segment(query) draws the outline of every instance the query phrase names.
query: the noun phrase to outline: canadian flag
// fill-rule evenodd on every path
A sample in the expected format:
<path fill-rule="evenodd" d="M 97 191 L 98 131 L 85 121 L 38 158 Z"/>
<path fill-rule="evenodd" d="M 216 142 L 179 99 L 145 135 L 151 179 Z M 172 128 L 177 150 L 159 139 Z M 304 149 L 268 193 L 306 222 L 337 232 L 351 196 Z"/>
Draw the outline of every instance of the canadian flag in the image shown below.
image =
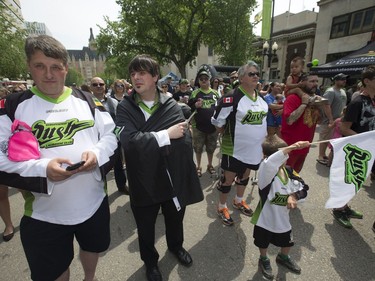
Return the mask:
<path fill-rule="evenodd" d="M 224 97 L 223 102 L 224 103 L 232 103 L 233 101 L 233 97 Z"/>

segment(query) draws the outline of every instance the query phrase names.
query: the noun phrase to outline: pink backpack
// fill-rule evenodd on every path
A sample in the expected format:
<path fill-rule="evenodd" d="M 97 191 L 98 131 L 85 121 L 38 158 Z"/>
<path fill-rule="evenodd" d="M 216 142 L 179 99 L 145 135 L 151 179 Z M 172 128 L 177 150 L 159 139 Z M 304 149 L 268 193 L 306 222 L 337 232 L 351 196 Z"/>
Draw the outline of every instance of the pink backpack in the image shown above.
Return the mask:
<path fill-rule="evenodd" d="M 33 159 L 40 159 L 40 150 L 38 141 L 32 132 L 31 127 L 25 123 L 21 121 L 16 119 L 12 124 L 11 128 L 12 134 L 8 142 L 8 159 L 12 161 L 18 162 L 25 161 Z"/>

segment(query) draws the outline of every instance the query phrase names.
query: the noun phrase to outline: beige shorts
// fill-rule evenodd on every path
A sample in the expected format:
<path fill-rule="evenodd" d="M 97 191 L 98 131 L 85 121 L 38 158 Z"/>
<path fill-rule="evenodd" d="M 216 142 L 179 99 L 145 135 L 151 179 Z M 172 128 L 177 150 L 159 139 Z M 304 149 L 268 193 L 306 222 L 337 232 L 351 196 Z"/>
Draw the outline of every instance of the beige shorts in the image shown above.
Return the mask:
<path fill-rule="evenodd" d="M 325 140 L 327 140 L 331 139 L 333 132 L 334 127 L 330 128 L 329 128 L 328 124 L 321 124 L 320 126 L 320 130 L 319 139 L 320 141 Z"/>
<path fill-rule="evenodd" d="M 213 154 L 216 148 L 217 144 L 217 140 L 218 134 L 216 131 L 213 133 L 205 133 L 193 127 L 193 147 L 195 152 L 198 153 L 202 153 L 204 145 L 206 146 L 206 152 L 210 154 Z"/>

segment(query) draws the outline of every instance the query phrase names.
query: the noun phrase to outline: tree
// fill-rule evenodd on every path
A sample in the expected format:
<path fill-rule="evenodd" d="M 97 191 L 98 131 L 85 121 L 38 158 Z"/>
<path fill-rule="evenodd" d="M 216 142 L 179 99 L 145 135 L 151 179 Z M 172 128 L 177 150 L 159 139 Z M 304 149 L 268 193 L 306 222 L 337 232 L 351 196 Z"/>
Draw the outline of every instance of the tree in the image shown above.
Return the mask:
<path fill-rule="evenodd" d="M 209 10 L 209 15 L 208 24 L 206 25 L 205 42 L 212 47 L 216 54 L 220 54 L 220 63 L 224 65 L 241 65 L 250 59 L 254 59 L 255 51 L 252 49 L 251 44 L 254 40 L 254 36 L 252 32 L 252 26 L 250 23 L 250 14 L 254 9 L 256 2 L 255 0 L 242 1 L 232 0 L 219 0 L 214 1 L 216 5 L 221 7 L 219 12 L 223 13 L 223 15 L 219 17 L 217 9 L 213 9 Z"/>
<path fill-rule="evenodd" d="M 17 79 L 21 75 L 26 78 L 27 71 L 26 62 L 26 58 L 24 52 L 24 44 L 26 36 L 26 32 L 20 27 L 14 24 L 15 21 L 5 8 L 3 2 L 0 2 L 0 48 L 1 52 L 0 61 L 0 76 L 5 77 L 12 79 Z"/>
<path fill-rule="evenodd" d="M 74 83 L 78 86 L 82 84 L 84 80 L 84 78 L 82 74 L 76 70 L 72 68 L 69 68 L 68 71 L 65 82 L 65 85 L 70 86 Z"/>
<path fill-rule="evenodd" d="M 178 1 L 170 0 L 157 1 L 145 0 L 134 1 L 130 0 L 119 0 L 118 4 L 122 7 L 118 22 L 106 19 L 107 26 L 100 29 L 100 33 L 97 37 L 99 51 L 105 53 L 123 63 L 128 61 L 134 54 L 145 53 L 154 57 L 162 64 L 173 62 L 179 70 L 182 76 L 186 77 L 186 65 L 195 63 L 199 48 L 203 44 L 213 47 L 214 51 L 220 56 L 226 64 L 235 64 L 242 63 L 248 59 L 251 52 L 248 42 L 253 36 L 249 17 L 256 0 L 182 0 Z"/>

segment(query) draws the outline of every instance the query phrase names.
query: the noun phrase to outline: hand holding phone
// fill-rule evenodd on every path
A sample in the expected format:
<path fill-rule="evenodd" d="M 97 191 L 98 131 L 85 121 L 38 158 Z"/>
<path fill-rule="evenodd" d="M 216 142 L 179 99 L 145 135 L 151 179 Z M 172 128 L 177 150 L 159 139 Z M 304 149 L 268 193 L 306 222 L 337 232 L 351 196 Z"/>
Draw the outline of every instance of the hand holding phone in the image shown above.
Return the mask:
<path fill-rule="evenodd" d="M 77 169 L 85 164 L 85 161 L 81 161 L 79 162 L 78 162 L 69 166 L 66 167 L 66 171 L 72 171 Z"/>

